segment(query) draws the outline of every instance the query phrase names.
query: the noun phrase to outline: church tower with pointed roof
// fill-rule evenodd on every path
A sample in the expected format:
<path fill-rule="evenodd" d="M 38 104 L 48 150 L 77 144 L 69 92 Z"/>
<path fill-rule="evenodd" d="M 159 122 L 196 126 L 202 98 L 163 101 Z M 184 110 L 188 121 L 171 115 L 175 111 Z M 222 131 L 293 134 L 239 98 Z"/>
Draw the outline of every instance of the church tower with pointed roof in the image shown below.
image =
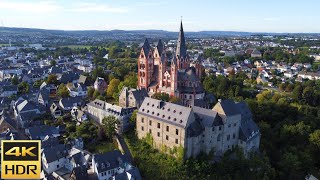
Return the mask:
<path fill-rule="evenodd" d="M 153 73 L 154 69 L 153 68 L 154 64 L 152 47 L 150 45 L 148 40 L 146 39 L 141 49 L 139 58 L 138 59 L 138 86 L 141 88 L 147 88 L 151 82 L 151 80 Z"/>
<path fill-rule="evenodd" d="M 182 20 L 180 26 L 178 41 L 177 42 L 176 55 L 178 67 L 178 69 L 187 69 L 190 65 L 190 61 L 187 52 L 187 50 L 185 38 L 183 27 Z"/>

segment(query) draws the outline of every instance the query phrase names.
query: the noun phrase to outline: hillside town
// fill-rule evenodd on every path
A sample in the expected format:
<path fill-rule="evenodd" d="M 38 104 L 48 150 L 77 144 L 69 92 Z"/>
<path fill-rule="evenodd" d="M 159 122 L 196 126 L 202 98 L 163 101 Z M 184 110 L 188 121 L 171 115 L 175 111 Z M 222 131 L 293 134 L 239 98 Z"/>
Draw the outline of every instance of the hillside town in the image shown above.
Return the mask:
<path fill-rule="evenodd" d="M 137 136 L 137 141 L 151 141 L 151 148 L 156 149 L 155 153 L 167 155 L 172 158 L 185 160 L 198 157 L 204 154 L 212 159 L 213 164 L 223 162 L 224 155 L 230 153 L 235 160 L 238 148 L 245 159 L 260 156 L 265 156 L 266 152 L 259 147 L 267 148 L 260 129 L 265 130 L 264 121 L 252 109 L 244 97 L 239 98 L 240 93 L 250 92 L 249 97 L 256 97 L 262 102 L 278 93 L 292 92 L 296 83 L 303 83 L 320 80 L 320 46 L 313 46 L 308 49 L 302 49 L 288 43 L 292 40 L 288 37 L 278 38 L 273 36 L 257 37 L 232 37 L 225 39 L 214 38 L 208 39 L 189 39 L 185 35 L 182 22 L 181 23 L 177 40 L 157 40 L 149 38 L 135 45 L 133 41 L 121 43 L 124 50 L 116 46 L 122 42 L 117 42 L 107 48 L 97 47 L 71 49 L 67 47 L 45 47 L 40 44 L 31 44 L 20 46 L 12 44 L 0 46 L 0 140 L 41 140 L 42 168 L 42 179 L 120 179 L 137 180 L 149 177 L 144 169 L 140 173 L 141 161 L 128 136 Z M 225 78 L 228 92 L 219 93 L 220 84 L 212 83 Z M 310 105 L 317 104 L 319 99 L 314 99 L 309 95 Z M 237 84 L 230 81 L 241 76 L 245 77 Z M 125 53 L 124 57 L 117 57 L 117 53 Z M 224 93 L 229 93 L 230 88 L 232 91 L 228 97 Z M 284 98 L 279 96 L 277 102 Z M 261 171 L 255 168 L 254 172 Z M 238 86 L 244 89 L 239 90 Z"/>

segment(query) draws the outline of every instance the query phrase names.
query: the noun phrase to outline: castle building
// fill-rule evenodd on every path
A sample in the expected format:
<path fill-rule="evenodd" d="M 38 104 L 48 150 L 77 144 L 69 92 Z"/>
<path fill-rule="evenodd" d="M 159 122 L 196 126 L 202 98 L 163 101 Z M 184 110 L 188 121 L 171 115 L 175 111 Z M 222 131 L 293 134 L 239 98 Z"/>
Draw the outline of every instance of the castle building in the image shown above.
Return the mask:
<path fill-rule="evenodd" d="M 154 147 L 162 151 L 171 152 L 170 150 L 182 147 L 184 150 L 184 158 L 195 157 L 201 152 L 207 153 L 214 152 L 215 155 L 221 155 L 227 151 L 237 147 L 241 147 L 246 155 L 259 149 L 260 139 L 260 132 L 258 127 L 252 118 L 252 115 L 246 103 L 242 102 L 237 103 L 231 100 L 224 100 L 217 103 L 212 110 L 199 107 L 187 107 L 146 97 L 143 102 L 137 113 L 136 128 L 137 134 L 139 139 L 146 138 L 149 133 L 152 138 L 152 142 Z"/>
<path fill-rule="evenodd" d="M 150 95 L 157 93 L 166 93 L 172 96 L 180 98 L 185 105 L 189 105 L 187 103 L 195 99 L 203 99 L 205 94 L 204 90 L 201 84 L 202 70 L 203 70 L 202 63 L 202 56 L 194 60 L 192 68 L 190 65 L 191 61 L 187 53 L 186 43 L 183 28 L 182 22 L 181 22 L 179 35 L 177 43 L 177 47 L 172 59 L 169 61 L 166 54 L 166 50 L 164 44 L 161 40 L 158 41 L 157 46 L 153 49 L 147 39 L 145 41 L 141 49 L 140 54 L 138 58 L 138 87 L 147 89 Z"/>

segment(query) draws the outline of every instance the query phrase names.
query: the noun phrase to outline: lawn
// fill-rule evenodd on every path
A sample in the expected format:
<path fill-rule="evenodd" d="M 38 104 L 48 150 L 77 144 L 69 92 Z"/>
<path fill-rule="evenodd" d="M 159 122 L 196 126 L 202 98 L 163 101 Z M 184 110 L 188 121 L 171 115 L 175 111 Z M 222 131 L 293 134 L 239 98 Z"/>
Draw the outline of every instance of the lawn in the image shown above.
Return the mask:
<path fill-rule="evenodd" d="M 118 148 L 116 144 L 116 142 L 99 141 L 98 142 L 91 144 L 88 148 L 89 151 L 93 153 L 103 153 L 108 152 L 113 150 L 117 150 Z"/>
<path fill-rule="evenodd" d="M 90 49 L 88 48 L 92 47 L 96 47 L 97 46 L 85 45 L 66 45 L 64 46 L 60 46 L 63 47 L 68 47 L 72 49 L 74 49 L 81 48 L 79 49 L 84 48 Z"/>

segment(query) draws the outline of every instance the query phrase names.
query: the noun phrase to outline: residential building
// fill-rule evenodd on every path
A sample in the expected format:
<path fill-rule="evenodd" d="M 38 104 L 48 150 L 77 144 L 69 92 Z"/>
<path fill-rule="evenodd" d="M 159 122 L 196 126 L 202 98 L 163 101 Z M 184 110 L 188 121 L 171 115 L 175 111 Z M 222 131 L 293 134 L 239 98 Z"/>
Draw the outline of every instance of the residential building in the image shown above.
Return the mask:
<path fill-rule="evenodd" d="M 127 178 L 131 180 L 141 180 L 141 176 L 137 168 L 131 165 L 129 161 L 126 157 L 125 155 L 121 154 L 121 152 L 117 150 L 116 150 L 105 153 L 93 155 L 92 160 L 92 167 L 94 174 L 95 172 L 99 180 L 120 179 L 127 179 Z"/>
<path fill-rule="evenodd" d="M 97 77 L 96 81 L 94 83 L 94 89 L 100 92 L 101 93 L 102 93 L 107 89 L 108 85 L 106 81 L 103 79 L 105 78 Z"/>
<path fill-rule="evenodd" d="M 145 97 L 148 97 L 148 94 L 145 88 L 141 89 L 135 89 L 126 87 L 122 87 L 124 88 L 120 91 L 119 100 L 119 106 L 124 107 L 134 107 L 139 108 L 141 105 Z"/>
<path fill-rule="evenodd" d="M 117 128 L 117 132 L 121 134 L 122 132 L 127 131 L 130 125 L 129 120 L 131 116 L 131 115 L 136 108 L 132 107 L 124 108 L 117 105 L 111 104 L 101 100 L 97 99 L 87 104 L 87 110 L 88 116 L 97 122 L 97 123 L 102 124 L 103 117 L 104 118 L 108 116 L 112 116 L 116 117 L 119 121 L 118 127 Z"/>

